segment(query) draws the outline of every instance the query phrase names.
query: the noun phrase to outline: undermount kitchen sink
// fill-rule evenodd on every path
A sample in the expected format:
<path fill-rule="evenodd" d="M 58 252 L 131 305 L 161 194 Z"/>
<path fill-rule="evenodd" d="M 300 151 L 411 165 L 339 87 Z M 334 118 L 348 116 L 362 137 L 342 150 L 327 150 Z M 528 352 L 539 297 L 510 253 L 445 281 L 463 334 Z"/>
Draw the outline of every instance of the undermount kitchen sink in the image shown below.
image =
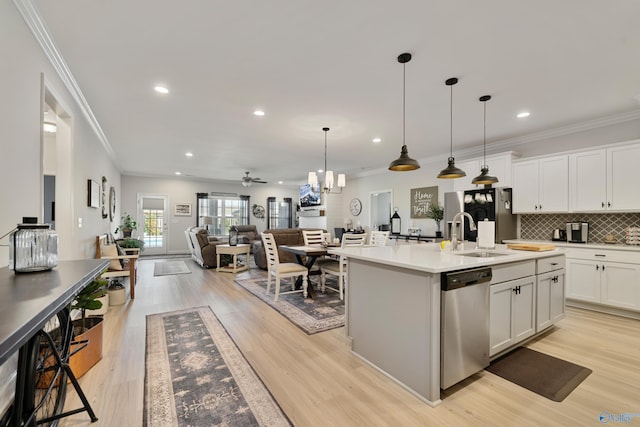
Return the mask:
<path fill-rule="evenodd" d="M 495 252 L 483 251 L 479 252 L 460 253 L 455 255 L 473 257 L 492 257 L 510 255 L 506 253 Z"/>

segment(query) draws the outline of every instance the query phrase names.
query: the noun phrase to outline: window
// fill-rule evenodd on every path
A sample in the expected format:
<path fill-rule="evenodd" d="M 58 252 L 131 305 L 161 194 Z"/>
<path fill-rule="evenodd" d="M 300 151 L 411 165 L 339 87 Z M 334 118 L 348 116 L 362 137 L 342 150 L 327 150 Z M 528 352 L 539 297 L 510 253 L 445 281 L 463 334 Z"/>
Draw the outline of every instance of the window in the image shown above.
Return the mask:
<path fill-rule="evenodd" d="M 244 225 L 249 224 L 249 196 L 221 195 L 208 195 L 208 193 L 197 193 L 198 199 L 197 211 L 198 221 L 198 226 L 206 227 L 211 235 L 222 236 L 228 235 L 230 227 L 236 225 Z"/>
<path fill-rule="evenodd" d="M 292 198 L 285 198 L 280 202 L 276 201 L 275 197 L 269 197 L 267 200 L 267 229 L 286 228 L 292 228 Z"/>

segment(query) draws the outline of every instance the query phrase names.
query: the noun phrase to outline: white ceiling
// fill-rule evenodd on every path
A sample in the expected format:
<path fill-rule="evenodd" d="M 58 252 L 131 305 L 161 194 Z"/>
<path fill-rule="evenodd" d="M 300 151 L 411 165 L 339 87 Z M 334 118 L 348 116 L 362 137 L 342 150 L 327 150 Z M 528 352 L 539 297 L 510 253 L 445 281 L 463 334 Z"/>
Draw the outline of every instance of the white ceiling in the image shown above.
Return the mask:
<path fill-rule="evenodd" d="M 482 146 L 483 109 L 477 98 L 488 93 L 494 97 L 487 105 L 487 144 L 593 119 L 639 110 L 640 106 L 634 97 L 640 94 L 640 3 L 636 0 L 440 0 L 327 0 L 215 1 L 209 0 L 161 1 L 33 0 L 47 27 L 113 149 L 124 174 L 174 175 L 177 170 L 193 177 L 239 181 L 245 170 L 270 182 L 298 183 L 306 179 L 307 171 L 323 167 L 324 137 L 322 127 L 328 126 L 328 168 L 348 175 L 385 167 L 399 155 L 402 139 L 402 66 L 396 59 L 403 51 L 413 53 L 413 60 L 406 65 L 406 141 L 412 158 L 443 157 L 443 169 L 450 145 L 450 92 L 444 81 L 451 76 L 461 79 L 453 89 L 453 153 Z M 166 85 L 171 93 L 161 96 L 152 90 L 157 83 Z M 525 120 L 514 117 L 521 110 L 531 110 L 531 116 Z M 257 107 L 267 112 L 263 118 L 251 114 Z M 371 142 L 375 136 L 383 139 L 378 145 Z M 186 150 L 195 153 L 193 158 L 184 157 Z"/>

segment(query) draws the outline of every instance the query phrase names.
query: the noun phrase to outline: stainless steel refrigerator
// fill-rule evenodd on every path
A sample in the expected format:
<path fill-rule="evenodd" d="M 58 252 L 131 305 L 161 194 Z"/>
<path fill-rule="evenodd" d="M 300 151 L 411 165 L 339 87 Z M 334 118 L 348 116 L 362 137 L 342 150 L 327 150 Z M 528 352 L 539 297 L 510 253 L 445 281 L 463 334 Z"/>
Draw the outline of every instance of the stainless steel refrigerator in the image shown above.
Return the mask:
<path fill-rule="evenodd" d="M 450 239 L 454 216 L 460 212 L 467 212 L 472 216 L 476 224 L 486 218 L 490 221 L 495 221 L 495 242 L 500 244 L 504 240 L 517 238 L 517 220 L 511 209 L 512 189 L 508 187 L 471 190 L 445 193 L 445 238 Z M 469 222 L 465 216 L 460 216 L 459 226 L 464 230 L 463 239 L 469 241 L 476 241 L 477 231 L 470 231 Z"/>

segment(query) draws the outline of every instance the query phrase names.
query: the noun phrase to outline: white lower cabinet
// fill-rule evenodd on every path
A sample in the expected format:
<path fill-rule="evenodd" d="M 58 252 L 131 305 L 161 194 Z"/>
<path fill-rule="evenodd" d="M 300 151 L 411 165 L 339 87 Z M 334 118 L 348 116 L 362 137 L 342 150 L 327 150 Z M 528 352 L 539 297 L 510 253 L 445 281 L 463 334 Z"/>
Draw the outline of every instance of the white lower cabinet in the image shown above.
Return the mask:
<path fill-rule="evenodd" d="M 620 252 L 582 249 L 583 250 L 567 250 L 567 298 L 581 301 L 630 310 L 640 311 L 640 261 L 640 253 L 624 253 Z"/>
<path fill-rule="evenodd" d="M 534 275 L 522 278 L 508 281 L 490 286 L 490 357 L 533 335 L 536 331 L 535 317 L 536 301 L 536 279 Z"/>
<path fill-rule="evenodd" d="M 565 275 L 564 270 L 557 270 L 537 275 L 536 291 L 537 295 L 536 332 L 539 332 L 551 326 L 555 323 L 563 318 L 565 314 Z"/>

